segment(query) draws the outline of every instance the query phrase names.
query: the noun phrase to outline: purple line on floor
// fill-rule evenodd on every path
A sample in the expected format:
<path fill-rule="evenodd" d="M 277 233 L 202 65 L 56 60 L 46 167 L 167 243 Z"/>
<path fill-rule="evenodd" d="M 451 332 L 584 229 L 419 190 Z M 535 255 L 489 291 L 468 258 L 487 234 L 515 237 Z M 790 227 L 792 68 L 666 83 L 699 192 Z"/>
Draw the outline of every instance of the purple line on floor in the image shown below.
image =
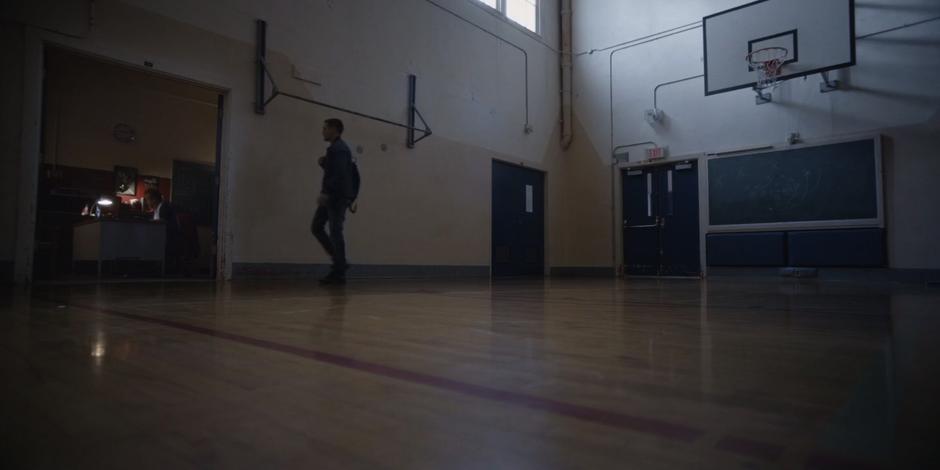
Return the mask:
<path fill-rule="evenodd" d="M 441 377 L 402 369 L 334 354 L 213 329 L 168 319 L 164 319 L 107 309 L 72 304 L 73 306 L 114 316 L 163 326 L 231 341 L 264 349 L 293 355 L 345 368 L 403 381 L 432 387 L 482 399 L 524 407 L 574 418 L 581 420 L 657 436 L 677 441 L 694 442 L 705 434 L 704 430 L 654 419 L 598 409 L 520 393 L 502 390 Z"/>
<path fill-rule="evenodd" d="M 773 444 L 750 439 L 731 436 L 725 436 L 715 445 L 716 449 L 766 461 L 774 461 L 778 460 L 784 451 L 783 447 Z"/>

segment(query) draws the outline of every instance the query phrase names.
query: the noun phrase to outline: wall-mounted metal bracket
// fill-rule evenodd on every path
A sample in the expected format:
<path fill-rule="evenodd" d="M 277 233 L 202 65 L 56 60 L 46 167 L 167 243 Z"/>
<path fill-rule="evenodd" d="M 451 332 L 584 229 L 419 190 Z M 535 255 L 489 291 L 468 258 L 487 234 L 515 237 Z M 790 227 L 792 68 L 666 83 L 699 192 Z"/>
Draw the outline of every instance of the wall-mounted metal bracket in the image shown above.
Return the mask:
<path fill-rule="evenodd" d="M 820 74 L 823 80 L 823 82 L 819 84 L 820 93 L 827 93 L 839 90 L 841 89 L 841 81 L 837 80 L 830 80 L 828 72 L 821 72 Z"/>
<path fill-rule="evenodd" d="M 409 87 L 408 94 L 409 110 L 407 128 L 407 148 L 414 148 L 415 144 L 431 135 L 431 131 L 425 120 L 416 106 L 416 76 L 412 74 L 409 77 Z M 416 116 L 422 122 L 423 129 L 415 127 L 415 120 Z M 424 134 L 416 140 L 415 134 L 415 130 L 420 131 Z"/>
<path fill-rule="evenodd" d="M 761 89 L 755 88 L 754 90 L 756 94 L 755 99 L 755 105 L 761 105 L 773 102 L 773 97 L 771 93 Z"/>
<path fill-rule="evenodd" d="M 265 101 L 266 85 L 265 76 L 267 72 L 266 65 L 266 22 L 259 19 L 256 22 L 256 57 L 255 80 L 255 110 L 256 114 L 265 114 L 265 105 L 268 103 Z"/>
<path fill-rule="evenodd" d="M 282 96 L 307 103 L 402 128 L 407 130 L 406 146 L 413 149 L 416 143 L 432 135 L 432 131 L 417 108 L 415 100 L 416 94 L 416 76 L 412 74 L 408 79 L 408 123 L 404 124 L 341 107 L 325 103 L 286 92 L 280 90 L 267 65 L 266 58 L 266 22 L 262 20 L 256 20 L 257 33 L 256 42 L 256 82 L 255 113 L 260 114 L 265 114 L 267 106 L 278 96 Z M 271 95 L 267 95 L 267 82 L 271 83 Z M 416 118 L 420 120 L 422 128 L 415 127 Z M 422 133 L 421 137 L 415 138 L 416 132 Z"/>

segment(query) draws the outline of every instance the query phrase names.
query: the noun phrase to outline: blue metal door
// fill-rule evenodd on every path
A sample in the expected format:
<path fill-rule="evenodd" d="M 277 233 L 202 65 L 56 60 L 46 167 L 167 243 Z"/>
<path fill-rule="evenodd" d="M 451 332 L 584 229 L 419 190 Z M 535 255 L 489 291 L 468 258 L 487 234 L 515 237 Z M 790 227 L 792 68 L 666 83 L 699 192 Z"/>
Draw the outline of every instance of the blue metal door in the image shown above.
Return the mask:
<path fill-rule="evenodd" d="M 665 186 L 661 192 L 663 199 L 660 223 L 662 251 L 660 274 L 670 276 L 701 276 L 699 209 L 697 161 L 689 161 L 661 167 L 662 182 Z"/>
<path fill-rule="evenodd" d="M 659 275 L 660 254 L 659 205 L 657 174 L 654 168 L 623 170 L 623 248 L 625 273 L 635 275 Z"/>
<path fill-rule="evenodd" d="M 494 160 L 492 168 L 492 273 L 494 277 L 519 276 L 543 276 L 544 270 L 544 176 L 542 172 L 500 162 Z"/>
<path fill-rule="evenodd" d="M 697 276 L 701 275 L 698 188 L 698 170 L 695 160 L 659 166 L 623 170 L 623 248 L 625 273 L 635 275 Z"/>

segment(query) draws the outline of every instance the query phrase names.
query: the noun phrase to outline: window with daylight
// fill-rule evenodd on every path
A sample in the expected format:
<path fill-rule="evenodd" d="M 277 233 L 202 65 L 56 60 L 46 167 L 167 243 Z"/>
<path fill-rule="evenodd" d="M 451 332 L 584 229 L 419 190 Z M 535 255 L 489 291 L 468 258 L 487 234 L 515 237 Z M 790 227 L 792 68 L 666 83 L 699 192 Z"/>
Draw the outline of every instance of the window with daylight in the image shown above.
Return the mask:
<path fill-rule="evenodd" d="M 518 23 L 533 32 L 537 32 L 537 24 L 538 10 L 537 6 L 538 0 L 504 0 L 506 5 L 505 9 L 505 13 L 508 18 Z"/>
<path fill-rule="evenodd" d="M 533 32 L 539 33 L 538 8 L 538 4 L 539 0 L 473 0 L 484 4 L 497 11 L 507 18 Z"/>

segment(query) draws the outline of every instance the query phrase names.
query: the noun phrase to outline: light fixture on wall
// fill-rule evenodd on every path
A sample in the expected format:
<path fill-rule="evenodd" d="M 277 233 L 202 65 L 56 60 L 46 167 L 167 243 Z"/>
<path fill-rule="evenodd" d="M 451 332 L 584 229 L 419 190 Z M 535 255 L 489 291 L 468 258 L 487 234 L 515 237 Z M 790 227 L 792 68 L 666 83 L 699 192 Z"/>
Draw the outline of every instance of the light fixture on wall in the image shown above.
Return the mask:
<path fill-rule="evenodd" d="M 131 126 L 127 124 L 123 123 L 119 123 L 114 126 L 113 131 L 113 135 L 115 139 L 119 142 L 124 143 L 132 143 L 136 141 L 136 133 L 135 129 Z"/>
<path fill-rule="evenodd" d="M 650 126 L 655 126 L 664 122 L 665 116 L 663 110 L 656 108 L 651 109 L 647 109 L 644 115 L 645 119 Z"/>

